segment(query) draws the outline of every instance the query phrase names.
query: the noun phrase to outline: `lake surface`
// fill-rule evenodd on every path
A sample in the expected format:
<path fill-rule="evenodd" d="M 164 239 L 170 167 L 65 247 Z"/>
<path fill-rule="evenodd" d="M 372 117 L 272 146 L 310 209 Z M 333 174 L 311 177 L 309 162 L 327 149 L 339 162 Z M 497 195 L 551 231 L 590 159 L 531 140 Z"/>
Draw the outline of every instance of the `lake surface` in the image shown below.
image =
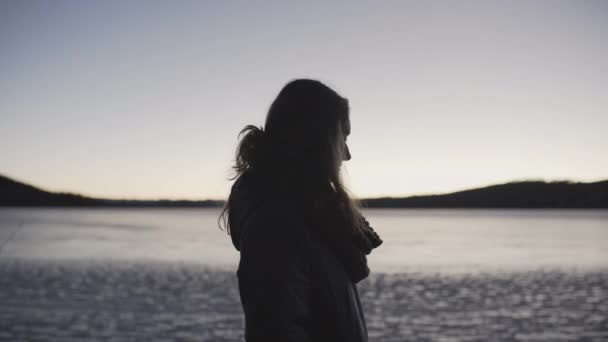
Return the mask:
<path fill-rule="evenodd" d="M 532 270 L 542 268 L 605 269 L 608 264 L 608 210 L 472 210 L 450 209 L 370 209 L 363 212 L 385 243 L 373 252 L 369 260 L 372 269 L 385 272 L 402 271 L 455 272 Z M 177 261 L 233 269 L 238 262 L 238 254 L 231 244 L 229 236 L 217 227 L 219 209 L 85 209 L 1 208 L 0 213 L 0 259 L 56 260 L 77 261 Z"/>
<path fill-rule="evenodd" d="M 358 284 L 371 342 L 424 341 L 494 341 L 532 342 L 579 341 L 608 342 L 608 210 L 429 210 L 367 210 L 363 213 L 385 241 L 369 258 L 372 275 Z M 217 228 L 218 209 L 27 209 L 4 208 L 0 212 L 0 341 L 243 341 L 244 321 L 235 273 L 238 257 L 227 235 Z"/>

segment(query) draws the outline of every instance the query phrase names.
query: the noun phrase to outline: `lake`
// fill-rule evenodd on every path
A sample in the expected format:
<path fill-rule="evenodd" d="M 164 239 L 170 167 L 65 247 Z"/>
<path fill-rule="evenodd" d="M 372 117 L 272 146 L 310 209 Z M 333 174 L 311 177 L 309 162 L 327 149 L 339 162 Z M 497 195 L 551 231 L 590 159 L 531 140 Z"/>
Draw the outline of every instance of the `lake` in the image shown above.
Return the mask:
<path fill-rule="evenodd" d="M 404 341 L 587 341 L 608 341 L 608 210 L 433 210 L 372 209 L 363 212 L 385 242 L 369 258 L 372 275 L 358 284 L 371 341 L 391 342 Z M 49 209 L 3 208 L 0 214 L 0 341 L 243 341 L 244 322 L 235 274 L 238 258 L 228 236 L 217 227 L 218 209 Z"/>
<path fill-rule="evenodd" d="M 608 267 L 608 210 L 472 210 L 450 209 L 368 209 L 363 212 L 385 243 L 373 252 L 369 260 L 372 270 L 388 272 L 410 270 L 434 272 L 465 272 L 495 270 L 528 270 L 542 268 L 566 268 L 595 269 Z M 217 225 L 219 209 L 52 209 L 4 208 L 0 210 L 0 242 L 4 242 L 0 258 L 9 259 L 60 260 L 177 261 L 233 269 L 238 262 L 238 253 L 232 246 L 230 239 Z"/>

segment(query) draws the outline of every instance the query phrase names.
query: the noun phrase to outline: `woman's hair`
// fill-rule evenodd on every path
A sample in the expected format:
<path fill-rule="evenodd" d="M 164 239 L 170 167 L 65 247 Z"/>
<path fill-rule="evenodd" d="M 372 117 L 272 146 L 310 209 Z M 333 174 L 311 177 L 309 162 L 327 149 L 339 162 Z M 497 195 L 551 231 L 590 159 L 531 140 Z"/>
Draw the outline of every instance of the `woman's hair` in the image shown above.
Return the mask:
<path fill-rule="evenodd" d="M 241 139 L 236 150 L 233 180 L 252 173 L 269 193 L 276 193 L 297 201 L 313 217 L 314 221 L 330 228 L 335 227 L 355 228 L 361 220 L 358 208 L 358 203 L 350 197 L 342 181 L 340 170 L 342 161 L 346 153 L 345 136 L 350 134 L 349 108 L 347 99 L 342 97 L 329 87 L 317 80 L 297 79 L 286 84 L 271 105 L 267 115 L 264 127 L 247 126 L 239 133 Z M 220 216 L 220 228 L 224 227 L 230 233 L 231 194 Z"/>

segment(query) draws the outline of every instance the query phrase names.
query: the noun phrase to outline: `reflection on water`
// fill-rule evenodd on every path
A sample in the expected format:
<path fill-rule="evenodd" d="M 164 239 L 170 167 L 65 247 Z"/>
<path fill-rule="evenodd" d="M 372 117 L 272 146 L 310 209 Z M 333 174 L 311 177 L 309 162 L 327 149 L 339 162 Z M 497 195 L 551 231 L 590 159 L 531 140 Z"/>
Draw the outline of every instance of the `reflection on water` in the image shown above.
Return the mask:
<path fill-rule="evenodd" d="M 372 276 L 359 285 L 372 341 L 608 341 L 608 210 L 368 210 L 364 213 L 385 242 L 370 257 Z M 243 321 L 234 272 L 239 257 L 226 234 L 217 228 L 218 209 L 26 209 L 2 208 L 0 214 L 0 341 L 176 341 L 242 341 Z"/>
<path fill-rule="evenodd" d="M 608 341 L 608 273 L 567 273 L 559 271 L 498 273 L 469 275 L 393 274 L 377 274 L 361 286 L 364 308 L 368 314 L 368 326 L 370 330 L 370 340 L 387 341 L 553 341 Z"/>
<path fill-rule="evenodd" d="M 234 275 L 229 272 L 210 272 L 200 268 L 189 268 L 174 264 L 122 264 L 44 263 L 17 261 L 0 262 L 0 341 L 81 341 L 85 340 L 104 341 L 238 341 L 242 331 L 242 317 Z"/>
<path fill-rule="evenodd" d="M 422 271 L 461 272 L 497 270 L 527 270 L 548 267 L 596 269 L 605 267 L 608 259 L 608 210 L 399 210 L 365 210 L 366 217 L 386 242 L 369 257 L 373 271 Z M 0 258 L 80 260 L 84 259 L 107 260 L 136 260 L 185 261 L 234 268 L 238 260 L 238 255 L 226 234 L 217 228 L 219 209 L 26 209 L 0 208 L 0 242 L 15 234 L 1 251 Z"/>
<path fill-rule="evenodd" d="M 0 262 L 0 341 L 34 340 L 49 341 L 175 341 L 242 341 L 244 325 L 234 273 L 197 266 L 172 263 L 103 263 L 99 264 L 26 262 L 17 260 Z M 608 272 L 579 272 L 545 271 L 543 272 L 487 273 L 451 275 L 420 273 L 390 274 L 377 273 L 359 285 L 371 341 L 608 341 Z"/>

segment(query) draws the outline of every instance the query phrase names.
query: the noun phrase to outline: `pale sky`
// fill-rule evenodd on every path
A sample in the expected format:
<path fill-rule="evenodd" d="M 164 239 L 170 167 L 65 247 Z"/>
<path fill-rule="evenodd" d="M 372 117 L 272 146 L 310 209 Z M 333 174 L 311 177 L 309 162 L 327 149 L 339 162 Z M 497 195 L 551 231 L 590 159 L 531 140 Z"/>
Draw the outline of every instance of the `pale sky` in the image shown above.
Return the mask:
<path fill-rule="evenodd" d="M 346 178 L 355 197 L 393 196 L 454 191 L 488 184 L 527 179 L 592 181 L 608 178 L 608 1 L 321 1 L 317 2 L 185 1 L 5 1 L 0 2 L 0 173 L 47 189 L 114 198 L 226 198 L 231 184 L 228 177 L 239 130 L 247 124 L 262 125 L 271 101 L 286 82 L 299 77 L 315 78 L 327 83 L 350 100 L 352 128 L 349 144 L 353 159 L 346 163 Z"/>

